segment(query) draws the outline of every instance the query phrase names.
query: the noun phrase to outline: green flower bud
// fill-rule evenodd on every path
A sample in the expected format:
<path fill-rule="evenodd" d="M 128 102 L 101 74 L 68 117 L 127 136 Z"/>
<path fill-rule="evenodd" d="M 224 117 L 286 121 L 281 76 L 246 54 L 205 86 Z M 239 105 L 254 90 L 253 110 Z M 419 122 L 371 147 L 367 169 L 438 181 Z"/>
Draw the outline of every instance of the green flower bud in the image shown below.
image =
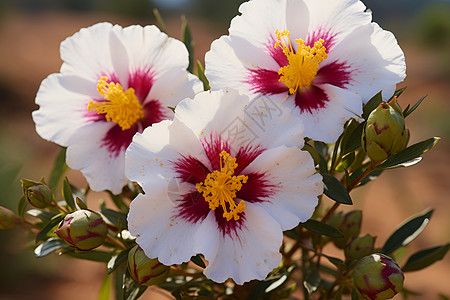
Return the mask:
<path fill-rule="evenodd" d="M 14 212 L 2 206 L 0 206 L 0 230 L 3 230 L 12 229 L 16 224 L 19 220 L 19 219 L 15 214 Z"/>
<path fill-rule="evenodd" d="M 335 239 L 334 242 L 337 247 L 341 249 L 345 247 L 347 243 L 355 238 L 359 236 L 362 220 L 362 211 L 358 210 L 354 210 L 349 212 L 344 215 L 341 223 L 338 228 L 344 236 L 343 238 Z"/>
<path fill-rule="evenodd" d="M 397 102 L 396 96 L 392 101 L 388 103 L 382 102 L 376 109 L 372 111 L 367 120 L 362 137 L 362 146 L 372 161 L 377 163 L 383 161 L 392 155 L 402 150 L 406 147 L 409 140 L 409 131 L 406 127 L 401 109 Z"/>
<path fill-rule="evenodd" d="M 36 182 L 31 180 L 23 179 L 21 180 L 23 192 L 28 202 L 33 206 L 37 208 L 45 208 L 49 206 L 53 201 L 53 194 L 50 188 L 46 185 L 41 182 Z"/>
<path fill-rule="evenodd" d="M 135 280 L 141 285 L 149 286 L 153 285 L 157 285 L 165 281 L 169 274 L 170 267 L 162 264 L 156 259 L 151 259 L 147 257 L 142 249 L 137 245 L 131 249 L 128 255 L 128 266 L 129 272 L 133 278 Z"/>
<path fill-rule="evenodd" d="M 353 279 L 355 288 L 363 299 L 374 299 L 378 300 L 389 299 L 393 297 L 403 289 L 404 275 L 397 263 L 389 257 L 382 254 L 372 254 L 361 259 L 355 267 Z"/>
<path fill-rule="evenodd" d="M 367 235 L 353 239 L 350 243 L 344 250 L 345 256 L 348 259 L 358 259 L 374 252 L 374 246 L 376 238 L 377 237 L 375 237 L 368 234 Z"/>
<path fill-rule="evenodd" d="M 57 235 L 70 245 L 82 251 L 89 251 L 102 245 L 107 235 L 108 229 L 106 224 L 102 218 L 98 213 L 88 210 L 79 210 L 65 216 L 58 229 L 54 231 Z"/>

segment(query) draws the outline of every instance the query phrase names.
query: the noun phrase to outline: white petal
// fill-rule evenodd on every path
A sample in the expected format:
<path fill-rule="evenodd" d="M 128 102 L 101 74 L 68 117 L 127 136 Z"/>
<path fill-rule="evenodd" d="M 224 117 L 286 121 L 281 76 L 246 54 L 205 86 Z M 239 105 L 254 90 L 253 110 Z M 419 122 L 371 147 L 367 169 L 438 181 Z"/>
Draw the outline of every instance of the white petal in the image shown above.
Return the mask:
<path fill-rule="evenodd" d="M 108 23 L 99 23 L 87 28 L 83 28 L 72 36 L 65 39 L 61 44 L 60 50 L 61 58 L 64 62 L 61 68 L 61 73 L 74 74 L 97 81 L 99 76 L 103 74 L 113 73 L 113 65 L 111 61 L 111 54 L 109 50 L 110 40 L 112 25 Z"/>
<path fill-rule="evenodd" d="M 352 118 L 359 119 L 362 114 L 362 102 L 361 98 L 358 94 L 330 85 L 325 84 L 317 86 L 324 90 L 330 100 L 326 103 L 325 107 L 310 112 L 303 112 L 300 116 L 303 121 L 305 136 L 318 141 L 322 141 L 328 143 L 334 143 L 343 131 L 343 127 L 346 121 Z"/>
<path fill-rule="evenodd" d="M 78 129 L 70 139 L 67 151 L 66 162 L 69 167 L 76 170 L 80 170 L 86 178 L 92 190 L 97 191 L 109 190 L 115 194 L 119 194 L 122 190 L 123 186 L 127 183 L 124 167 L 125 161 L 124 151 L 114 155 L 107 147 L 101 146 L 106 133 L 110 128 L 116 125 L 114 122 L 95 122 Z"/>
<path fill-rule="evenodd" d="M 344 62 L 349 65 L 352 70 L 350 83 L 346 88 L 359 93 L 365 104 L 373 96 L 381 90 L 387 93 L 383 96 L 391 97 L 396 83 L 400 82 L 406 77 L 406 68 L 404 55 L 393 34 L 380 28 L 377 24 L 373 23 L 359 28 L 352 33 L 330 53 L 327 60 Z"/>
<path fill-rule="evenodd" d="M 371 23 L 371 12 L 365 12 L 366 7 L 360 0 L 343 0 L 339 1 L 319 0 L 304 0 L 308 7 L 310 20 L 309 35 L 316 32 L 327 33 L 329 30 L 332 35 L 335 42 L 338 43 L 356 28 Z"/>
<path fill-rule="evenodd" d="M 166 265 L 178 264 L 189 261 L 192 256 L 198 254 L 200 248 L 207 252 L 216 252 L 218 233 L 212 216 L 209 216 L 202 221 L 195 224 L 186 222 L 179 218 L 174 217 L 175 205 L 168 198 L 166 193 L 151 193 L 153 194 L 139 195 L 131 202 L 128 218 L 129 229 L 131 234 L 137 237 L 136 241 L 150 258 L 158 258 L 160 262 Z"/>
<path fill-rule="evenodd" d="M 172 166 L 172 162 L 176 161 L 183 155 L 197 157 L 199 153 L 203 153 L 203 149 L 197 137 L 193 134 L 191 129 L 179 122 L 174 122 L 166 120 L 146 128 L 142 134 L 137 133 L 133 138 L 133 141 L 128 148 L 126 152 L 126 175 L 132 181 L 138 182 L 142 187 L 146 193 L 152 193 L 162 188 L 166 188 L 172 179 L 178 176 Z"/>
<path fill-rule="evenodd" d="M 274 193 L 269 196 L 264 198 L 265 202 L 256 203 L 262 207 L 280 224 L 283 231 L 291 229 L 298 225 L 300 222 L 304 222 L 311 217 L 318 202 L 318 196 L 323 193 L 322 175 L 316 173 L 313 160 L 308 152 L 302 151 L 298 148 L 281 146 L 276 148 L 267 150 L 261 154 L 248 166 L 243 170 L 243 174 L 253 173 L 264 174 L 270 184 L 276 185 Z"/>
<path fill-rule="evenodd" d="M 261 280 L 265 278 L 274 268 L 278 267 L 281 260 L 281 255 L 278 251 L 282 241 L 282 232 L 279 224 L 263 209 L 251 203 L 246 205 L 245 216 L 246 216 L 245 227 L 237 230 L 236 236 L 220 236 L 217 251 L 214 255 L 205 254 L 205 258 L 208 260 L 209 264 L 203 272 L 206 276 L 216 282 L 223 282 L 230 277 L 239 285 L 254 279 Z"/>
<path fill-rule="evenodd" d="M 33 119 L 36 124 L 36 130 L 41 137 L 45 139 L 66 147 L 71 136 L 82 126 L 91 122 L 85 116 L 87 112 L 87 105 L 92 98 L 90 95 L 97 93 L 95 86 L 91 89 L 92 82 L 86 80 L 80 77 L 68 75 L 52 74 L 45 79 L 41 84 L 36 97 L 36 103 L 41 107 L 32 113 Z"/>

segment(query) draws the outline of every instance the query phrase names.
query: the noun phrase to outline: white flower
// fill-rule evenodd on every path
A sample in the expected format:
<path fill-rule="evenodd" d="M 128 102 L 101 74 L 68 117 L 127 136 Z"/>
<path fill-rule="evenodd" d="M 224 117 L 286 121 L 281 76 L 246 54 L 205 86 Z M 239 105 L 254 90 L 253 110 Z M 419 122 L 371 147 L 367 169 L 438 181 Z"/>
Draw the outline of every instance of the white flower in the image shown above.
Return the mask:
<path fill-rule="evenodd" d="M 281 258 L 279 251 L 284 231 L 294 227 L 310 218 L 318 201 L 317 196 L 323 192 L 322 176 L 316 173 L 311 155 L 299 149 L 303 146 L 302 128 L 297 119 L 291 116 L 290 110 L 277 105 L 263 97 L 250 102 L 248 97 L 233 91 L 216 91 L 197 94 L 194 99 L 185 99 L 177 105 L 173 121 L 164 121 L 148 128 L 141 134 L 136 134 L 126 153 L 126 173 L 129 179 L 140 183 L 145 193 L 137 196 L 131 203 L 128 218 L 129 230 L 148 257 L 157 259 L 168 266 L 189 261 L 192 256 L 201 253 L 209 263 L 203 274 L 219 283 L 231 277 L 238 285 L 253 279 L 264 279 L 268 273 L 279 265 Z"/>
<path fill-rule="evenodd" d="M 224 36 L 213 42 L 211 49 L 206 55 L 206 74 L 213 89 L 234 88 L 245 94 L 269 95 L 273 100 L 292 107 L 303 121 L 306 136 L 316 140 L 333 143 L 343 131 L 343 124 L 350 118 L 358 118 L 362 113 L 362 105 L 382 89 L 387 98 L 392 95 L 396 84 L 405 78 L 405 67 L 404 56 L 393 34 L 383 30 L 376 24 L 371 22 L 371 13 L 367 11 L 363 3 L 357 0 L 252 0 L 242 4 L 238 10 L 242 13 L 232 20 L 228 36 Z"/>
<path fill-rule="evenodd" d="M 69 167 L 82 171 L 93 191 L 109 190 L 116 194 L 121 192 L 122 188 L 127 182 L 124 170 L 125 151 L 131 141 L 134 134 L 155 123 L 173 117 L 173 113 L 167 106 L 174 106 L 182 99 L 193 96 L 197 92 L 202 90 L 200 81 L 186 71 L 188 64 L 188 52 L 181 42 L 169 37 L 154 26 L 132 26 L 125 28 L 107 23 L 101 23 L 81 30 L 61 43 L 61 57 L 64 62 L 59 73 L 49 75 L 42 83 L 36 97 L 36 102 L 41 108 L 33 113 L 33 119 L 36 124 L 36 130 L 41 137 L 68 148 L 66 161 Z"/>

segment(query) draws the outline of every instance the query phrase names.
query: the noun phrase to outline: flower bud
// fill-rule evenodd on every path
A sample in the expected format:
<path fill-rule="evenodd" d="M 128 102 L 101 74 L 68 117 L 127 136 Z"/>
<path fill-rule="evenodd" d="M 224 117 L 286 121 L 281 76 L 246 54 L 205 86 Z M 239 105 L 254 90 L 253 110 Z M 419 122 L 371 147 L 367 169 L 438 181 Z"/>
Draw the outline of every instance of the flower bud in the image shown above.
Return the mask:
<path fill-rule="evenodd" d="M 348 242 L 359 236 L 362 220 L 362 211 L 358 210 L 354 210 L 349 212 L 344 215 L 341 223 L 338 228 L 344 236 L 343 238 L 335 239 L 335 245 L 339 248 L 344 248 Z"/>
<path fill-rule="evenodd" d="M 353 239 L 347 246 L 344 250 L 345 256 L 348 259 L 358 259 L 374 252 L 374 246 L 376 238 L 377 237 L 375 237 L 368 234 L 367 235 Z"/>
<path fill-rule="evenodd" d="M 169 274 L 170 267 L 162 264 L 156 259 L 151 259 L 147 257 L 142 249 L 137 245 L 131 249 L 128 255 L 128 266 L 129 272 L 133 278 L 135 280 L 141 285 L 149 286 L 153 285 L 157 285 L 165 281 Z"/>
<path fill-rule="evenodd" d="M 15 226 L 18 221 L 18 217 L 16 216 L 14 212 L 2 206 L 0 206 L 0 230 L 4 230 L 11 229 Z"/>
<path fill-rule="evenodd" d="M 375 300 L 390 299 L 403 289 L 404 275 L 397 263 L 389 257 L 382 254 L 372 254 L 361 259 L 355 267 L 353 279 L 355 288 L 363 299 L 377 299 Z"/>
<path fill-rule="evenodd" d="M 369 115 L 362 137 L 362 146 L 370 158 L 374 162 L 379 162 L 383 161 L 392 155 L 402 150 L 406 147 L 409 140 L 409 131 L 405 126 L 404 118 L 400 107 L 397 102 L 396 96 L 392 101 L 388 103 L 383 102 L 374 110 Z"/>
<path fill-rule="evenodd" d="M 65 216 L 59 227 L 55 232 L 57 235 L 70 245 L 82 251 L 89 251 L 102 245 L 107 235 L 108 229 L 106 224 L 102 218 L 98 213 L 88 210 L 79 210 Z"/>
<path fill-rule="evenodd" d="M 45 208 L 49 206 L 53 201 L 53 196 L 52 192 L 49 187 L 41 182 L 36 182 L 31 180 L 23 179 L 21 180 L 23 192 L 28 202 L 33 206 L 37 208 Z"/>

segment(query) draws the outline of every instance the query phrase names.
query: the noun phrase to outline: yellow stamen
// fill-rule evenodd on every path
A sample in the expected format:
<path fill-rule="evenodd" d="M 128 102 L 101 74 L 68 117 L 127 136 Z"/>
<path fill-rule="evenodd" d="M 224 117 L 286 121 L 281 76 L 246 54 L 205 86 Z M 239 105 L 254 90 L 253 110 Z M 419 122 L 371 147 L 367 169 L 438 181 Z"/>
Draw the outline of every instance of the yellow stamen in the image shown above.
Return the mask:
<path fill-rule="evenodd" d="M 288 65 L 280 68 L 277 74 L 281 75 L 279 81 L 284 82 L 289 89 L 290 94 L 294 94 L 297 90 L 311 85 L 312 82 L 317 73 L 319 67 L 319 63 L 327 58 L 326 48 L 323 46 L 324 40 L 320 39 L 314 43 L 314 47 L 305 46 L 305 41 L 302 39 L 296 39 L 295 42 L 299 44 L 296 52 L 295 53 L 289 37 L 290 32 L 286 30 L 279 32 L 277 29 L 275 33 L 278 39 L 274 46 L 275 48 L 280 47 L 283 51 L 289 61 Z"/>
<path fill-rule="evenodd" d="M 219 205 L 224 209 L 223 217 L 229 221 L 233 218 L 238 221 L 241 216 L 237 215 L 245 210 L 245 204 L 242 199 L 238 204 L 235 201 L 236 194 L 248 180 L 248 176 L 244 175 L 234 176 L 233 174 L 238 165 L 236 162 L 236 158 L 230 157 L 230 154 L 223 150 L 219 155 L 220 157 L 220 171 L 216 170 L 208 174 L 204 182 L 196 184 L 196 188 L 203 196 L 205 200 L 209 203 L 209 208 L 214 211 Z"/>
<path fill-rule="evenodd" d="M 136 96 L 133 88 L 129 88 L 128 90 L 124 91 L 122 86 L 118 83 L 111 82 L 107 84 L 108 78 L 104 76 L 98 81 L 97 90 L 107 101 L 97 102 L 90 101 L 87 108 L 90 111 L 95 111 L 99 114 L 106 114 L 106 120 L 117 123 L 123 130 L 129 129 L 134 124 L 144 116 L 143 108 Z"/>

